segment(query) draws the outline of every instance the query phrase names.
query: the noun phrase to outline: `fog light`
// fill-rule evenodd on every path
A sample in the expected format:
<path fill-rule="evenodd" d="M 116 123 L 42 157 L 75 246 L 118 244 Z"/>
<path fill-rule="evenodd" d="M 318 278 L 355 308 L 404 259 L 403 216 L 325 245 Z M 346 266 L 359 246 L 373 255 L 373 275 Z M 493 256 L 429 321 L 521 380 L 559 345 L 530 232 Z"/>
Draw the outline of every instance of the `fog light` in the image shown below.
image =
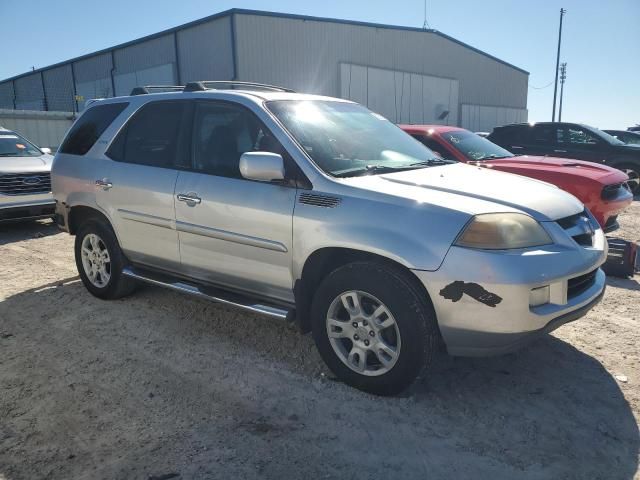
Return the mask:
<path fill-rule="evenodd" d="M 542 305 L 549 303 L 550 297 L 550 289 L 548 285 L 541 287 L 532 289 L 530 292 L 530 299 L 529 301 L 530 307 L 534 307 Z"/>

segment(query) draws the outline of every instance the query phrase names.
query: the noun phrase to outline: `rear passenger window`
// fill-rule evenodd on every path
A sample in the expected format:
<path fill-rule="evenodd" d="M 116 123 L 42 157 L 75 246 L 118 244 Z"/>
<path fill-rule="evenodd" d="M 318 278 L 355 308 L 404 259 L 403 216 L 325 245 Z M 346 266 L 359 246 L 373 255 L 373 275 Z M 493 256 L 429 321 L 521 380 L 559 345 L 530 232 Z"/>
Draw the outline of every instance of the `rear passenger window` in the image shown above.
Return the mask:
<path fill-rule="evenodd" d="M 241 178 L 239 167 L 240 156 L 245 152 L 256 151 L 277 153 L 285 156 L 285 152 L 279 143 L 252 112 L 242 107 L 229 104 L 209 102 L 197 105 L 194 124 L 193 145 L 194 166 L 196 170 L 215 175 L 236 178 Z"/>
<path fill-rule="evenodd" d="M 125 126 L 118 135 L 107 152 L 108 156 L 115 160 L 124 162 L 166 168 L 182 163 L 177 160 L 182 133 L 187 113 L 187 103 L 182 101 L 165 101 L 163 102 L 154 102 L 144 105 Z"/>
<path fill-rule="evenodd" d="M 83 155 L 87 153 L 106 129 L 112 122 L 128 105 L 128 103 L 111 103 L 109 104 L 92 106 L 85 112 L 81 116 L 74 124 L 60 149 L 61 153 L 77 155 Z"/>
<path fill-rule="evenodd" d="M 558 141 L 557 132 L 557 127 L 550 125 L 537 125 L 533 127 L 532 143 L 539 145 L 553 145 Z"/>

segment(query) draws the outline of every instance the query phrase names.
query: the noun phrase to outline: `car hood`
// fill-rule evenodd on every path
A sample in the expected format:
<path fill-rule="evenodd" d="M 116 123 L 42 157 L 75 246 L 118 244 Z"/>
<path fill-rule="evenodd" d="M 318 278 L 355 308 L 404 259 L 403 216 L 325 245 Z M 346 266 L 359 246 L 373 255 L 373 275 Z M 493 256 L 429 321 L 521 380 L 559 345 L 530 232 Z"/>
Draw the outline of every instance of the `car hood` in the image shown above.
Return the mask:
<path fill-rule="evenodd" d="M 538 156 L 530 156 L 525 155 L 502 159 L 490 160 L 478 162 L 478 165 L 500 170 L 504 169 L 512 173 L 516 173 L 527 176 L 529 173 L 537 176 L 545 172 L 561 173 L 562 174 L 591 179 L 605 185 L 623 182 L 627 180 L 627 176 L 621 171 L 606 165 L 583 161 L 565 158 Z"/>
<path fill-rule="evenodd" d="M 54 156 L 44 154 L 43 155 L 30 157 L 0 157 L 0 174 L 7 173 L 36 172 L 50 172 Z"/>
<path fill-rule="evenodd" d="M 548 183 L 520 176 L 471 165 L 459 163 L 448 165 L 411 170 L 387 174 L 345 178 L 343 182 L 355 187 L 410 200 L 412 205 L 427 204 L 464 212 L 473 215 L 498 212 L 525 212 L 540 221 L 552 221 L 581 212 L 584 208 L 583 204 L 572 195 Z"/>

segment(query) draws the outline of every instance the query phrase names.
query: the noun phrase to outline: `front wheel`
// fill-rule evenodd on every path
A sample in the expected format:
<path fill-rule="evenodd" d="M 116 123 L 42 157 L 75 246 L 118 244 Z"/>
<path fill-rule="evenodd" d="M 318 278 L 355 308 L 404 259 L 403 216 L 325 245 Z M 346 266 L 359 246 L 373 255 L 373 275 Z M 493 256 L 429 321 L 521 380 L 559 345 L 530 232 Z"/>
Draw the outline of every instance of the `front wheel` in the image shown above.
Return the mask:
<path fill-rule="evenodd" d="M 126 260 L 119 246 L 116 236 L 111 228 L 99 219 L 90 219 L 79 228 L 75 241 L 75 256 L 77 268 L 82 281 L 89 292 L 100 299 L 116 299 L 130 294 L 135 289 L 135 280 L 125 277 L 122 273 Z"/>
<path fill-rule="evenodd" d="M 326 277 L 315 294 L 312 307 L 312 331 L 318 350 L 326 364 L 337 377 L 349 385 L 371 393 L 383 395 L 394 395 L 408 387 L 430 363 L 435 350 L 438 337 L 435 316 L 428 300 L 404 271 L 391 265 L 374 262 L 355 262 L 339 268 Z"/>
<path fill-rule="evenodd" d="M 615 167 L 627 174 L 629 178 L 627 182 L 633 195 L 640 195 L 640 166 L 631 164 L 623 164 Z"/>

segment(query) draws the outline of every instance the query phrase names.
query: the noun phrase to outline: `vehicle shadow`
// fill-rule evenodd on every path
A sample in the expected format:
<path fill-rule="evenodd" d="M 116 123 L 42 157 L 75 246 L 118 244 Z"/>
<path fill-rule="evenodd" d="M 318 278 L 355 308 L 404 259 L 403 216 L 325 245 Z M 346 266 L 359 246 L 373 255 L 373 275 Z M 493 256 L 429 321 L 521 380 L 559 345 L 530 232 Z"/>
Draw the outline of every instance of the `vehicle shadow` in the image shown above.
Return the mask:
<path fill-rule="evenodd" d="M 607 285 L 634 291 L 640 291 L 640 284 L 637 279 L 638 277 L 637 275 L 632 278 L 623 278 L 617 277 L 607 276 Z"/>
<path fill-rule="evenodd" d="M 141 478 L 139 464 L 154 464 L 196 479 L 203 470 L 247 478 L 450 478 L 600 478 L 633 479 L 637 471 L 640 436 L 634 414 L 615 379 L 597 359 L 550 335 L 517 353 L 485 359 L 438 357 L 430 374 L 399 397 L 385 398 L 365 394 L 333 380 L 319 359 L 310 336 L 302 336 L 284 324 L 150 286 L 121 301 L 103 302 L 89 295 L 80 282 L 71 278 L 27 290 L 0 302 L 0 346 L 12 360 L 0 369 L 0 382 L 11 378 L 11 394 L 0 398 L 0 411 L 10 412 L 6 422 L 16 449 L 0 450 L 0 464 L 7 464 L 8 456 L 33 451 L 32 459 L 5 472 L 8 478 L 46 464 L 35 442 L 44 441 L 65 453 L 63 445 L 73 444 L 75 460 L 58 467 L 69 478 L 96 467 L 93 450 L 99 448 L 106 461 L 95 477 Z M 198 444 L 205 451 L 218 448 L 224 442 L 223 454 L 182 459 L 181 445 Z M 19 407 L 11 403 L 17 384 L 23 385 Z M 39 420 L 44 414 L 54 419 L 44 424 Z M 149 439 L 148 447 L 140 448 L 142 437 Z M 154 441 L 156 431 L 165 432 Z"/>
<path fill-rule="evenodd" d="M 4 245 L 10 243 L 31 238 L 36 238 L 59 234 L 61 232 L 52 220 L 46 219 L 44 220 L 39 220 L 19 222 L 4 223 L 0 223 L 0 245 Z"/>

